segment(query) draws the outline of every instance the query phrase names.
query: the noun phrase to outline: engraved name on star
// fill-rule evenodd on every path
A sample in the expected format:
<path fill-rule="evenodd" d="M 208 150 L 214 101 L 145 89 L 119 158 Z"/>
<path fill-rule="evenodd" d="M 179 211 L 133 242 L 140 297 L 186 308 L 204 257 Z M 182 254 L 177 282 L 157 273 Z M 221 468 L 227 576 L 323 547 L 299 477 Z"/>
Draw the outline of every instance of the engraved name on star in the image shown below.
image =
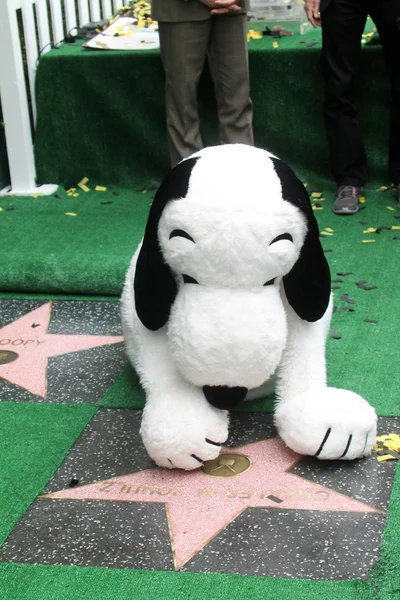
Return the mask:
<path fill-rule="evenodd" d="M 151 469 L 61 491 L 42 496 L 47 498 L 165 503 L 175 569 L 179 569 L 245 510 L 250 507 L 306 510 L 381 513 L 376 508 L 288 472 L 303 457 L 290 450 L 278 437 L 237 448 L 224 448 L 219 458 L 204 464 L 203 468 L 193 471 L 169 470 L 161 468 Z"/>
<path fill-rule="evenodd" d="M 47 331 L 50 320 L 52 304 L 48 302 L 5 326 L 0 329 L 0 377 L 42 398 L 46 398 L 47 376 L 47 366 L 48 358 L 101 346 L 119 343 L 123 341 L 122 336 L 74 335 L 50 334 Z"/>

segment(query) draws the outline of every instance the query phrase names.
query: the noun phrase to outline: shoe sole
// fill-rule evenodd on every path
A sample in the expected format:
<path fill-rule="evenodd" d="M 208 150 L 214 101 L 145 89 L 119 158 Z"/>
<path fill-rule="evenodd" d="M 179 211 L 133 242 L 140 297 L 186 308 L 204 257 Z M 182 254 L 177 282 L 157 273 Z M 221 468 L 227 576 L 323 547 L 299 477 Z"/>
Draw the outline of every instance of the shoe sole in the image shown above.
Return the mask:
<path fill-rule="evenodd" d="M 356 209 L 351 209 L 344 207 L 340 209 L 335 209 L 335 207 L 332 207 L 332 209 L 335 214 L 342 215 L 348 215 L 355 214 L 360 211 L 358 205 Z"/>

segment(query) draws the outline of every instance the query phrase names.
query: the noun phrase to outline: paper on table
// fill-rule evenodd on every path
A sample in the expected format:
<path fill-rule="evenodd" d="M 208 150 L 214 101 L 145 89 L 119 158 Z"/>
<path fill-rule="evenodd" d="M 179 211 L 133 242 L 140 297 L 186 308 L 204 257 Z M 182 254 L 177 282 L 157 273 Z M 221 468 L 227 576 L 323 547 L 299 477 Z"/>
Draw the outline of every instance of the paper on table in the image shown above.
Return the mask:
<path fill-rule="evenodd" d="M 106 50 L 134 50 L 141 49 L 145 50 L 159 48 L 159 35 L 155 24 L 147 28 L 138 28 L 136 19 L 128 17 L 120 17 L 115 21 L 105 30 L 84 44 L 85 48 L 101 49 Z"/>

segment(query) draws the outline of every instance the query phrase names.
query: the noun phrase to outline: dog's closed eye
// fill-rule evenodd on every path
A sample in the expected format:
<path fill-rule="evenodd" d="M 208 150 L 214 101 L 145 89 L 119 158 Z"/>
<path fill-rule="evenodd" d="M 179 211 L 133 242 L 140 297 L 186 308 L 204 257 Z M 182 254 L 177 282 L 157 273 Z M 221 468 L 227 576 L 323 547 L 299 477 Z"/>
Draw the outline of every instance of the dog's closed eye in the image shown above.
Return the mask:
<path fill-rule="evenodd" d="M 195 242 L 191 236 L 187 233 L 185 231 L 178 229 L 176 229 L 172 231 L 169 237 L 169 239 L 172 239 L 174 237 L 182 237 L 194 243 L 196 243 Z"/>
<path fill-rule="evenodd" d="M 283 233 L 272 240 L 269 245 L 271 245 L 279 241 L 286 240 L 293 242 L 293 238 L 292 238 L 291 234 L 287 233 Z"/>

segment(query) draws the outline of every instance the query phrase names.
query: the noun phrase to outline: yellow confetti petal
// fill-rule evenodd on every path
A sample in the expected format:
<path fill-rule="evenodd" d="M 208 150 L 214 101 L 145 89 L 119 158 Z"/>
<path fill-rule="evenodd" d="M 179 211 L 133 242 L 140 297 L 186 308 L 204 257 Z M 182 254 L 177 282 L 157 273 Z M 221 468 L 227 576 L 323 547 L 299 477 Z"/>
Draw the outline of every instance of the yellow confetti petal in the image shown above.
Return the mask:
<path fill-rule="evenodd" d="M 103 192 L 107 190 L 107 188 L 106 187 L 97 185 L 95 188 L 95 191 L 99 191 Z"/>
<path fill-rule="evenodd" d="M 382 455 L 377 457 L 377 461 L 380 462 L 391 460 L 395 460 L 395 457 L 394 457 L 390 455 Z"/>
<path fill-rule="evenodd" d="M 381 186 L 381 187 L 376 190 L 378 191 L 385 191 L 389 188 L 386 186 Z"/>
<path fill-rule="evenodd" d="M 321 235 L 329 236 L 333 236 L 333 233 L 331 233 L 327 231 L 321 231 L 321 233 L 320 231 Z"/>
<path fill-rule="evenodd" d="M 391 229 L 394 230 L 400 230 L 400 226 L 392 226 Z"/>
<path fill-rule="evenodd" d="M 43 193 L 39 192 L 35 194 L 34 193 L 33 198 L 37 198 L 41 196 L 42 194 Z"/>
<path fill-rule="evenodd" d="M 311 198 L 321 198 L 322 194 L 322 192 L 312 192 L 311 196 L 313 197 Z"/>
<path fill-rule="evenodd" d="M 394 208 L 390 206 L 386 206 L 387 209 L 391 211 L 392 211 L 396 210 Z"/>
<path fill-rule="evenodd" d="M 312 210 L 323 210 L 323 207 L 318 207 L 314 205 L 312 206 Z"/>
<path fill-rule="evenodd" d="M 65 215 L 68 216 L 77 216 L 77 214 L 72 212 L 66 212 Z"/>
<path fill-rule="evenodd" d="M 335 231 L 331 228 L 329 227 L 328 226 L 327 228 L 326 226 L 325 231 L 332 233 Z"/>
<path fill-rule="evenodd" d="M 272 44 L 272 45 L 274 48 L 278 48 L 279 45 L 278 42 L 274 41 Z"/>
<path fill-rule="evenodd" d="M 379 436 L 375 439 L 379 442 L 384 443 L 390 442 L 388 443 L 394 443 L 398 445 L 399 448 L 400 446 L 400 434 L 390 433 L 392 434 L 387 434 L 380 436 Z"/>
<path fill-rule="evenodd" d="M 250 29 L 247 34 L 247 38 L 248 40 L 255 39 L 260 39 L 263 37 L 261 32 Z"/>
<path fill-rule="evenodd" d="M 366 202 L 365 197 L 360 197 L 359 199 L 360 203 L 365 203 Z"/>
<path fill-rule="evenodd" d="M 0 207 L 0 212 L 3 211 L 3 208 Z"/>
<path fill-rule="evenodd" d="M 67 194 L 70 193 L 72 193 L 76 191 L 76 188 L 74 187 L 72 188 L 71 188 L 67 190 Z"/>
<path fill-rule="evenodd" d="M 362 240 L 363 243 L 372 243 L 376 241 L 375 239 L 365 239 L 367 240 Z"/>
<path fill-rule="evenodd" d="M 363 233 L 376 233 L 376 228 L 373 228 L 371 227 L 363 231 Z"/>
<path fill-rule="evenodd" d="M 71 195 L 74 197 L 79 197 L 79 193 L 75 193 Z"/>
<path fill-rule="evenodd" d="M 90 191 L 86 184 L 89 180 L 87 177 L 85 177 L 76 185 L 79 187 L 84 191 L 86 192 Z"/>

